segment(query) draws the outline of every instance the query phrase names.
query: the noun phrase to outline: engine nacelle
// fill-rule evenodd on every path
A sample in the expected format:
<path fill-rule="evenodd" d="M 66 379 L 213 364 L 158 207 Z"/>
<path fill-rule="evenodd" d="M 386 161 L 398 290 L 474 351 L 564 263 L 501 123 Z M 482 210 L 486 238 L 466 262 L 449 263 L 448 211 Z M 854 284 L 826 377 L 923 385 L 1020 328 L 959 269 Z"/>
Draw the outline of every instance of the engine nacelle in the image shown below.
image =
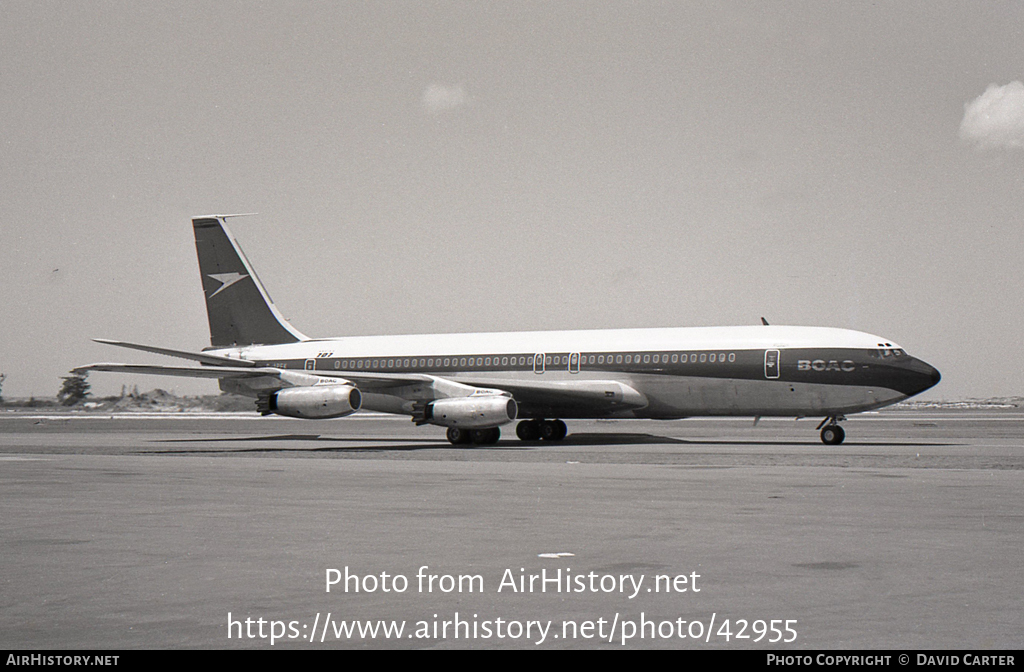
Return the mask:
<path fill-rule="evenodd" d="M 430 402 L 425 409 L 425 420 L 431 424 L 449 427 L 455 427 L 471 429 L 496 427 L 514 421 L 517 416 L 517 404 L 511 397 L 503 395 L 474 395 L 472 396 L 441 399 Z"/>
<path fill-rule="evenodd" d="M 272 393 L 267 400 L 265 414 L 270 413 L 291 417 L 309 419 L 326 419 L 343 417 L 351 414 L 360 409 L 362 396 L 359 390 L 352 385 L 342 385 L 332 385 L 288 388 Z"/>

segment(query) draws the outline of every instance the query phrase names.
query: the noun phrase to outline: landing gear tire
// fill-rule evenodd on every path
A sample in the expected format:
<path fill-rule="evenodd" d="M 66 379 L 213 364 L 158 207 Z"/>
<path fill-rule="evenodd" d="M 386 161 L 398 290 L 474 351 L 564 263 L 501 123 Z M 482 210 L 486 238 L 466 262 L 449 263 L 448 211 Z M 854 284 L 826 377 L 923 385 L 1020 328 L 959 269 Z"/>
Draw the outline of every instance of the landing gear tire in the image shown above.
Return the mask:
<path fill-rule="evenodd" d="M 824 444 L 829 445 L 839 445 L 845 440 L 845 432 L 841 426 L 837 425 L 826 425 L 821 431 L 821 439 Z"/>
<path fill-rule="evenodd" d="M 540 423 L 540 437 L 546 441 L 558 441 L 564 439 L 567 434 L 567 427 L 563 421 L 557 420 L 544 421 Z"/>
<path fill-rule="evenodd" d="M 527 420 L 519 422 L 516 428 L 517 437 L 521 440 L 526 441 L 538 441 L 541 437 L 540 421 L 532 420 Z"/>
<path fill-rule="evenodd" d="M 471 435 L 469 430 L 464 429 L 457 427 L 449 427 L 446 432 L 446 436 L 449 442 L 454 445 L 460 445 L 469 443 L 472 440 Z"/>
<path fill-rule="evenodd" d="M 478 445 L 492 445 L 497 444 L 500 438 L 500 430 L 497 426 L 492 428 L 470 430 L 469 433 L 471 442 Z"/>

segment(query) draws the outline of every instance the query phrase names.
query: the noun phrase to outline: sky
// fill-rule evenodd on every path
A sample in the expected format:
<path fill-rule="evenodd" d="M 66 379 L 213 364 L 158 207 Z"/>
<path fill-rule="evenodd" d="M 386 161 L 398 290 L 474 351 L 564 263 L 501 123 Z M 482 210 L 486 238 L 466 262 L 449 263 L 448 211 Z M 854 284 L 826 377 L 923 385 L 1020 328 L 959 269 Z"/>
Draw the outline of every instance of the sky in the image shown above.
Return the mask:
<path fill-rule="evenodd" d="M 312 336 L 756 324 L 827 325 L 879 334 L 942 370 L 944 380 L 922 398 L 939 399 L 1024 395 L 1024 312 L 1020 301 L 1024 239 L 1024 2 L 856 3 L 784 2 L 387 2 L 0 0 L 0 283 L 0 367 L 4 397 L 53 396 L 70 368 L 94 362 L 174 363 L 178 361 L 93 343 L 105 337 L 195 351 L 210 344 L 190 220 L 201 214 L 258 212 L 230 223 L 277 306 L 300 331 Z M 93 373 L 93 394 L 115 394 L 125 384 L 189 394 L 216 393 L 215 382 Z"/>

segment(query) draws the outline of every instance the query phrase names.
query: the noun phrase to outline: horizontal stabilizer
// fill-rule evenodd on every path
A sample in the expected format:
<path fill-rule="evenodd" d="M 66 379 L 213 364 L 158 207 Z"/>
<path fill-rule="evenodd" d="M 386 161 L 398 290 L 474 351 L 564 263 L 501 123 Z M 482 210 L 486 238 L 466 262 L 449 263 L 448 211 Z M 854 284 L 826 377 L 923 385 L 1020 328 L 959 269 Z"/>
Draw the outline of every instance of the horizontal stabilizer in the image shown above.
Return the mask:
<path fill-rule="evenodd" d="M 226 366 L 256 367 L 257 363 L 242 359 L 218 356 L 199 353 L 124 342 L 106 339 L 93 339 L 95 342 L 148 352 L 186 359 L 211 365 Z"/>

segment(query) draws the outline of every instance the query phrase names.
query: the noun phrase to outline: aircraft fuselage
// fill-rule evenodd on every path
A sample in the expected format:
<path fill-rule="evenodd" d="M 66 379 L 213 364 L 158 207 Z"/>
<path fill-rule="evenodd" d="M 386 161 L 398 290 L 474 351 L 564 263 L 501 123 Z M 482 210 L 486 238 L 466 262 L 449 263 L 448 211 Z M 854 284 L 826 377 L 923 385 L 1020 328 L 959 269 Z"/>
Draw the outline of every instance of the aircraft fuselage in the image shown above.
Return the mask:
<path fill-rule="evenodd" d="M 626 391 L 620 404 L 590 405 L 585 399 L 519 400 L 519 417 L 595 418 L 604 417 L 668 418 L 733 415 L 764 416 L 833 416 L 870 410 L 897 402 L 936 385 L 940 376 L 937 370 L 885 339 L 858 331 L 817 327 L 755 326 L 737 327 L 681 328 L 354 337 L 309 340 L 298 343 L 209 350 L 210 354 L 242 358 L 276 368 L 332 373 L 425 374 L 476 386 L 515 390 L 516 381 L 557 386 L 595 381 L 594 394 L 601 395 L 600 381 L 621 383 Z M 401 413 L 393 395 L 366 393 L 362 408 Z M 244 393 L 239 381 L 223 381 L 229 391 Z M 619 393 L 614 390 L 602 390 L 606 397 Z"/>

